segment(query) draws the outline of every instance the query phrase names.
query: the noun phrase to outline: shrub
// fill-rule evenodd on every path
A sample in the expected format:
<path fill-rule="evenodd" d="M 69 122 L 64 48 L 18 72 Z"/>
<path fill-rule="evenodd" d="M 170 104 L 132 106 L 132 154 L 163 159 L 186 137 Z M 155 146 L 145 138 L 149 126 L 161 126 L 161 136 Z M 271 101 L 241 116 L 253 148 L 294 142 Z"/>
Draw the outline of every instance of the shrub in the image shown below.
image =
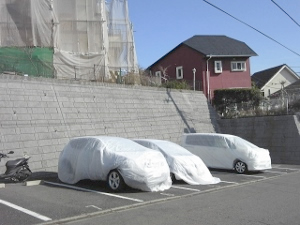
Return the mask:
<path fill-rule="evenodd" d="M 174 81 L 169 81 L 161 85 L 163 87 L 171 88 L 176 89 L 187 89 L 187 90 L 191 89 L 190 85 L 184 80 L 182 81 L 172 80 Z"/>
<path fill-rule="evenodd" d="M 219 113 L 223 115 L 225 114 L 229 114 L 228 109 L 235 105 L 235 108 L 237 108 L 236 104 L 247 103 L 249 109 L 249 106 L 254 110 L 259 106 L 260 102 L 264 99 L 259 89 L 255 88 L 238 88 L 236 89 L 219 89 L 214 91 L 214 95 L 213 104 Z M 238 111 L 238 109 L 234 109 L 236 110 L 230 110 L 233 111 Z M 236 114 L 233 116 L 237 116 Z M 229 116 L 232 117 L 232 115 Z"/>

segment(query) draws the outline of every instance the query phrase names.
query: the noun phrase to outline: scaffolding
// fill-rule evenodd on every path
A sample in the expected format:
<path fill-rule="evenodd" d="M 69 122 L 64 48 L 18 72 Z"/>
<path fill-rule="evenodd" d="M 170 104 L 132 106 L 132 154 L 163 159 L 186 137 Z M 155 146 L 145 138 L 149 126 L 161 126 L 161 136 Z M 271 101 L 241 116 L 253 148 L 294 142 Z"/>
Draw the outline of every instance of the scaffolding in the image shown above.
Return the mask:
<path fill-rule="evenodd" d="M 127 0 L 111 0 L 109 1 L 99 0 L 0 0 L 0 72 L 9 71 L 20 73 L 24 73 L 34 76 L 41 76 L 54 77 L 60 79 L 69 79 L 100 80 L 110 79 L 111 73 L 115 71 L 138 72 L 138 67 L 132 28 L 129 18 L 128 5 Z"/>

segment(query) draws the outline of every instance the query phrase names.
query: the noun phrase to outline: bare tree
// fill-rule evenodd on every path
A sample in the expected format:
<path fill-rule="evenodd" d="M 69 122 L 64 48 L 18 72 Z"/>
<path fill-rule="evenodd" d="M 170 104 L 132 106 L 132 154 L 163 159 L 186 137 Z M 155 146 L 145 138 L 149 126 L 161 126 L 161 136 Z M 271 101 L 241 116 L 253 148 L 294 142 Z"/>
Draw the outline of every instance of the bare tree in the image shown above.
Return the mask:
<path fill-rule="evenodd" d="M 167 71 L 170 66 L 165 67 L 161 66 L 159 66 L 159 69 L 162 73 L 161 79 L 162 79 L 166 82 L 168 82 L 168 78 L 169 78 Z"/>

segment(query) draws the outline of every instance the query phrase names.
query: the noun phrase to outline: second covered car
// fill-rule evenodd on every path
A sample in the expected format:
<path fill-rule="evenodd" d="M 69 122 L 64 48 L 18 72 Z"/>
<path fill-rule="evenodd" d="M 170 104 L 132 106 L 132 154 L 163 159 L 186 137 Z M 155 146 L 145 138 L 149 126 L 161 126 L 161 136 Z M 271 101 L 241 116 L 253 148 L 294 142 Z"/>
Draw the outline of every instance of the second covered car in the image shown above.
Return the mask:
<path fill-rule="evenodd" d="M 169 141 L 150 139 L 135 139 L 134 141 L 148 148 L 161 152 L 165 157 L 167 161 L 170 168 L 171 174 L 173 174 L 177 180 L 183 180 L 189 184 L 193 185 L 197 185 L 201 184 L 203 185 L 220 183 L 220 179 L 212 176 L 210 172 L 206 166 L 200 158 L 182 147 L 174 143 Z"/>

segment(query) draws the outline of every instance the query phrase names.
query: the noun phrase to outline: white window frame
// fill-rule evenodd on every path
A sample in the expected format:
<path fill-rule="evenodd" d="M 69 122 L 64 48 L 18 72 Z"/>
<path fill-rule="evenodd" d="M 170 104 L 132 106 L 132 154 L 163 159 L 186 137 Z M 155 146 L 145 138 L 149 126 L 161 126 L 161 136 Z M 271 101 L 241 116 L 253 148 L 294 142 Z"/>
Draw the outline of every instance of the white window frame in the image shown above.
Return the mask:
<path fill-rule="evenodd" d="M 244 61 L 235 61 L 231 62 L 231 71 L 246 71 L 246 62 Z"/>
<path fill-rule="evenodd" d="M 161 73 L 162 75 L 161 71 L 156 71 L 155 74 L 155 76 L 161 78 Z"/>
<path fill-rule="evenodd" d="M 215 61 L 214 64 L 214 69 L 215 73 L 222 73 L 222 61 Z"/>
<path fill-rule="evenodd" d="M 176 79 L 183 79 L 183 67 L 181 66 L 177 67 L 176 68 Z"/>

